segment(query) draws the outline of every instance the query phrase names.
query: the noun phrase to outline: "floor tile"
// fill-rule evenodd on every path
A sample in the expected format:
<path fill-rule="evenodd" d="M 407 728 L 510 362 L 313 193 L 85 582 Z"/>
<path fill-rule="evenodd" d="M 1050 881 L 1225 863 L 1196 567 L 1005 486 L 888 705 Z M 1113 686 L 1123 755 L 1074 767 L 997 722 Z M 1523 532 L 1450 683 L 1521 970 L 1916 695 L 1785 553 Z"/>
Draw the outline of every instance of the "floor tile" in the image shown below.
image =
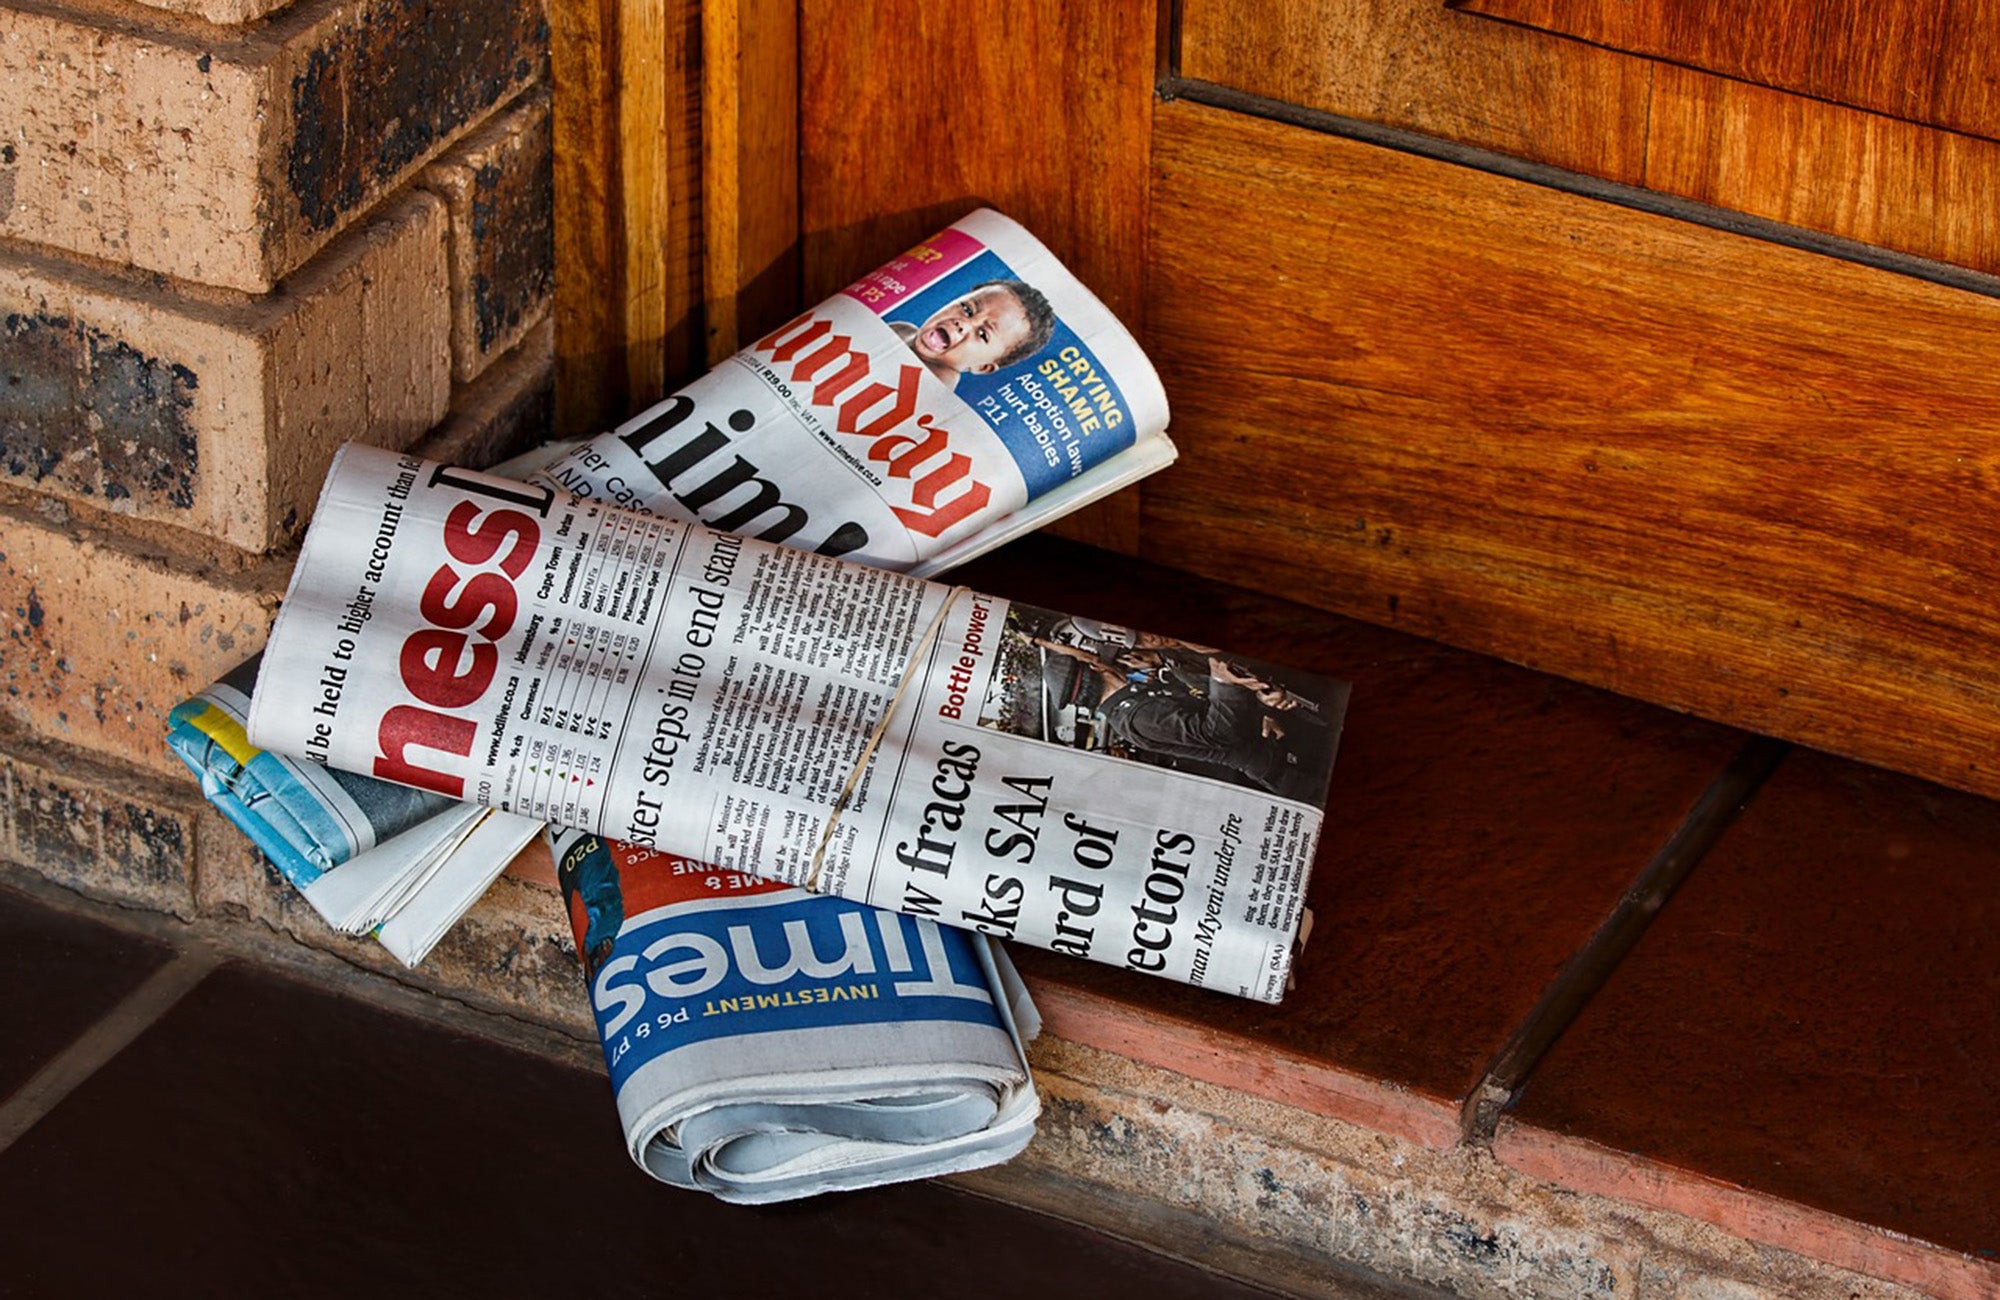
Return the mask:
<path fill-rule="evenodd" d="M 969 567 L 956 578 L 985 591 L 1212 644 L 1351 681 L 1355 684 L 1309 896 L 1315 928 L 1296 970 L 1297 988 L 1276 1008 L 1017 947 L 1056 1033 L 1440 1145 L 1456 1140 L 1460 1110 L 1492 1058 L 1565 962 L 1590 936 L 1745 738 L 1730 730 L 1414 638 L 1067 544 L 1034 538 Z"/>
<path fill-rule="evenodd" d="M 0 888 L 0 1045 L 0 1100 L 4 1100 L 171 957 L 172 949 L 141 937 L 54 909 L 21 893 Z"/>
<path fill-rule="evenodd" d="M 1879 1272 L 1895 1265 L 1895 1237 L 1841 1226 L 1863 1224 L 1985 1262 L 1968 1270 L 1917 1250 L 1901 1263 L 1945 1294 L 2000 1294 L 2000 936 L 2000 804 L 1803 751 L 1794 753 L 1668 904 L 1647 934 L 1532 1077 L 1499 1148 L 1503 1156 L 1568 1181 L 1615 1183 L 1600 1190 L 1641 1192 L 1750 1236 L 1819 1255 L 1848 1249 Z"/>
<path fill-rule="evenodd" d="M 766 1208 L 734 1207 L 653 1183 L 623 1153 L 606 1080 L 237 966 L 218 971 L 0 1157 L 0 1203 L 6 1204 L 8 1294 L 411 1294 L 904 1296 L 914 1285 L 944 1295 L 1012 1297 L 1061 1287 L 1165 1299 L 1263 1294 L 1080 1229 L 936 1185 L 918 1184 Z"/>

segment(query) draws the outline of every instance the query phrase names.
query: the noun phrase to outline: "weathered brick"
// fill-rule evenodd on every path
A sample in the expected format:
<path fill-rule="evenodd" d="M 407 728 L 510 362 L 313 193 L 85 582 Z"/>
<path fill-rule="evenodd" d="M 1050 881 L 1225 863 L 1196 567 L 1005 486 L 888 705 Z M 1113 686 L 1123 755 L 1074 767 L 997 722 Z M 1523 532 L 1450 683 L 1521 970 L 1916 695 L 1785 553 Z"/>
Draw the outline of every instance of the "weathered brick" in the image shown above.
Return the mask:
<path fill-rule="evenodd" d="M 414 450 L 427 459 L 481 469 L 538 445 L 550 438 L 553 415 L 554 361 L 552 320 L 544 319 L 510 352 L 486 369 L 478 379 L 454 392 L 450 417 Z"/>
<path fill-rule="evenodd" d="M 553 296 L 553 153 L 549 97 L 536 89 L 517 106 L 491 120 L 425 173 L 422 182 L 444 200 L 451 215 L 452 348 L 455 379 L 466 383 L 523 338 L 548 313 Z"/>
<path fill-rule="evenodd" d="M 581 1036 L 592 1034 L 588 1001 L 556 886 L 502 877 L 414 971 L 406 967 L 375 940 L 342 935 L 326 924 L 301 894 L 221 814 L 206 810 L 200 817 L 201 850 L 197 897 L 202 915 L 219 921 L 252 922 L 401 981 Z"/>
<path fill-rule="evenodd" d="M 31 868 L 51 880 L 90 895 L 187 916 L 194 915 L 196 820 L 203 802 L 192 782 L 164 782 L 93 760 L 89 756 L 10 734 L 0 744 L 0 856 Z"/>
<path fill-rule="evenodd" d="M 342 935 L 330 928 L 280 870 L 221 812 L 206 806 L 197 816 L 197 834 L 201 852 L 195 890 L 196 906 L 203 916 L 226 921 L 251 921 L 364 965 L 389 969 L 376 955 L 388 956 L 373 940 Z"/>
<path fill-rule="evenodd" d="M 0 475 L 18 484 L 186 528 L 256 551 L 281 543 L 301 531 L 335 447 L 349 439 L 400 447 L 416 441 L 445 414 L 450 395 L 445 212 L 436 197 L 414 192 L 370 219 L 287 280 L 280 293 L 227 304 L 141 285 L 74 263 L 16 250 L 0 254 Z"/>
<path fill-rule="evenodd" d="M 539 0 L 302 0 L 267 22 L 233 30 L 191 26 L 164 16 L 150 24 L 126 11 L 114 18 L 11 1 L 0 8 L 0 191 L 0 234 L 202 283 L 265 292 L 542 72 L 548 26 Z"/>
<path fill-rule="evenodd" d="M 24 517 L 0 517 L 0 716 L 41 737 L 118 757 L 153 772 L 178 776 L 185 771 L 163 745 L 167 714 L 175 704 L 260 648 L 289 573 L 289 561 L 273 561 L 237 574 L 202 573 L 174 560 L 78 541 L 67 532 Z"/>
<path fill-rule="evenodd" d="M 247 23 L 264 18 L 286 7 L 293 0 L 135 0 L 148 8 L 202 18 L 211 23 L 230 25 Z"/>
<path fill-rule="evenodd" d="M 587 991 L 557 890 L 524 883 L 503 875 L 457 926 L 448 932 L 421 967 L 421 978 L 432 987 L 476 1003 L 500 1009 L 576 1035 L 596 1040 Z"/>

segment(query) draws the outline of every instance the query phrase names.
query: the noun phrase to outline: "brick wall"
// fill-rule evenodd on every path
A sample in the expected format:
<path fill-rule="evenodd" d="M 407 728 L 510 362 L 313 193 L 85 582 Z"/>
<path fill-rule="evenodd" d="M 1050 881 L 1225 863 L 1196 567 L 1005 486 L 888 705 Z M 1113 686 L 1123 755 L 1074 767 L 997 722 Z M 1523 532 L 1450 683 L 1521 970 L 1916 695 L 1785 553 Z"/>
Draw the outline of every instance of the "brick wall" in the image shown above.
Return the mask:
<path fill-rule="evenodd" d="M 248 843 L 202 809 L 198 790 L 161 743 L 169 708 L 262 645 L 331 455 L 346 440 L 428 450 L 458 463 L 487 464 L 546 437 L 552 401 L 552 169 L 546 16 L 540 0 L 165 0 L 150 5 L 0 0 L 0 856 L 94 895 L 179 913 L 242 912 L 272 884 Z"/>

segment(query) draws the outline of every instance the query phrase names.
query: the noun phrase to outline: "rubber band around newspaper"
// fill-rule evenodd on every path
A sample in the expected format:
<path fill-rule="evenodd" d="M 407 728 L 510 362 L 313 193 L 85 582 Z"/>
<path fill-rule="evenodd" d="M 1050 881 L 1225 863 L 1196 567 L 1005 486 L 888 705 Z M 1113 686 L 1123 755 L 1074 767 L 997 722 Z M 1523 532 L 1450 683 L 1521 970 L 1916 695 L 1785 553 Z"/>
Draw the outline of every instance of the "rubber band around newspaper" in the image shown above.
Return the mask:
<path fill-rule="evenodd" d="M 828 813 L 826 825 L 812 859 L 803 888 L 817 895 L 825 855 L 854 791 L 884 736 L 910 683 L 916 678 L 918 666 L 929 652 L 941 631 L 948 615 L 962 596 L 974 594 L 971 588 L 953 584 L 926 629 L 913 648 L 895 689 Z"/>

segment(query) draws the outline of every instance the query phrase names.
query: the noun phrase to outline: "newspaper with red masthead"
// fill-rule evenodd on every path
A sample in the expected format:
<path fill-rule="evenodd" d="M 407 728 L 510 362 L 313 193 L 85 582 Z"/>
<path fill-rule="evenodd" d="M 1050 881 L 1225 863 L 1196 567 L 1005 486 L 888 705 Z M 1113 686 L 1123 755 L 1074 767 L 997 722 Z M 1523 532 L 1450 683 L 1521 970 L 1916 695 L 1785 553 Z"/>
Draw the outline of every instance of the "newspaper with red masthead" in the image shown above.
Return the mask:
<path fill-rule="evenodd" d="M 1045 247 L 1009 218 L 982 208 L 753 343 L 717 369 L 605 436 L 590 440 L 537 477 L 575 495 L 873 565 L 929 577 L 1172 463 L 1166 396 L 1150 363 L 1121 324 Z"/>
<path fill-rule="evenodd" d="M 1284 993 L 1346 697 L 1344 685 L 1220 651 L 1027 605 L 375 449 L 348 446 L 331 472 L 270 644 L 249 718 L 249 739 L 265 748 L 885 908 L 1266 1002 Z M 1048 683 L 1094 684 L 1088 717 L 1057 705 Z"/>
<path fill-rule="evenodd" d="M 1036 240 L 999 214 L 975 212 L 749 346 L 714 372 L 606 435 L 508 475 L 668 518 L 701 519 L 772 542 L 933 574 L 1170 463 L 1166 400 L 1148 361 L 1112 315 Z M 577 907 L 578 941 L 633 1157 L 657 1176 L 733 1199 L 771 1199 L 1004 1160 L 1027 1141 L 1038 1105 L 1018 1045 L 1034 1014 L 1001 952 L 983 937 L 761 885 L 626 915 L 602 902 Z M 398 866 L 355 876 L 365 860 L 416 840 L 445 865 L 436 874 L 468 901 L 508 854 L 468 863 L 432 830 L 463 820 L 457 804 L 418 814 L 383 781 L 326 767 L 324 752 L 260 753 L 242 732 L 250 701 L 218 687 L 186 705 L 178 748 L 220 804 L 277 857 L 312 898 L 347 880 L 397 875 Z M 331 627 L 334 651 L 393 604 L 380 583 L 400 522 L 387 511 L 366 530 L 368 561 Z M 733 986 L 689 1009 L 665 952 L 702 928 L 731 955 Z M 580 874 L 632 855 L 645 860 L 610 872 L 631 879 L 693 863 L 591 836 L 588 849 L 559 840 L 556 858 L 572 900 Z M 847 944 L 840 959 L 813 950 L 794 962 L 759 957 L 833 926 L 863 926 L 881 952 Z M 299 705 L 317 714 L 347 668 L 334 662 Z M 448 623 L 473 607 L 470 585 L 445 600 Z M 422 933 L 435 936 L 457 911 L 432 907 Z M 944 1008 L 953 1031 L 931 1033 Z M 737 876 L 703 867 L 702 882 Z"/>
<path fill-rule="evenodd" d="M 1162 468 L 1174 459 L 1165 397 L 1152 366 L 1120 323 L 1038 240 L 1002 214 L 980 209 L 916 245 L 618 428 L 583 443 L 514 461 L 502 472 L 648 513 L 696 519 L 767 540 L 930 576 Z M 256 749 L 243 733 L 256 659 L 176 707 L 168 742 L 219 808 L 261 847 L 332 925 L 355 934 L 374 930 L 398 957 L 413 965 L 478 896 L 538 824 Z M 366 621 L 370 588 L 361 587 L 343 622 Z"/>

